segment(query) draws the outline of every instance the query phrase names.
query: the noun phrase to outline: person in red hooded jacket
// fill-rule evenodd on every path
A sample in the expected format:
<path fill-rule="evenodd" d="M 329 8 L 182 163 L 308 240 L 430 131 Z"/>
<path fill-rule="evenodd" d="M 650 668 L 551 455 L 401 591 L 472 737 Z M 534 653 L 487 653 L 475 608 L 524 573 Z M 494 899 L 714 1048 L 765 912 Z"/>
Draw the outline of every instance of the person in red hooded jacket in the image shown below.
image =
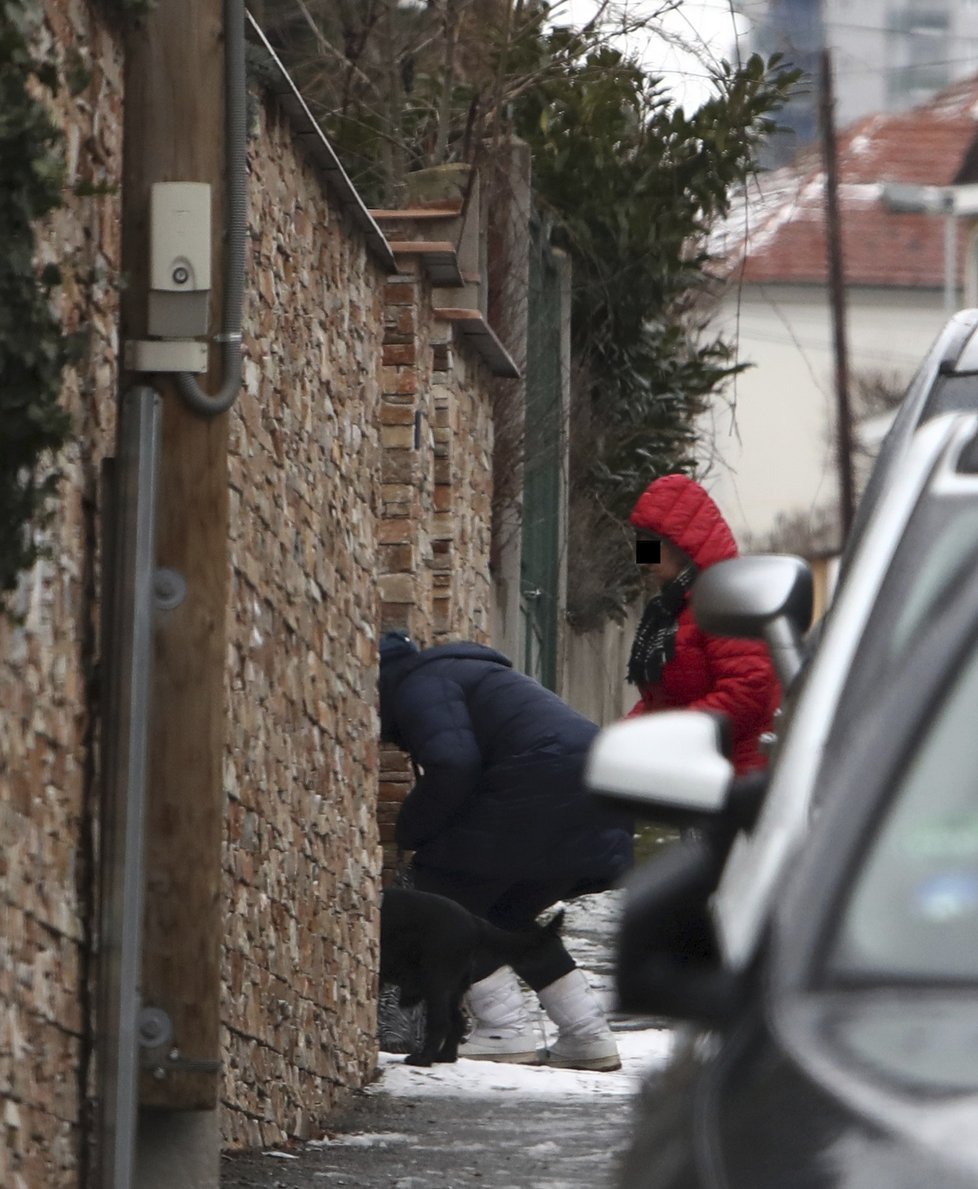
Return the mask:
<path fill-rule="evenodd" d="M 734 538 L 718 507 L 703 487 L 683 474 L 670 474 L 654 480 L 637 500 L 630 517 L 638 541 L 659 542 L 659 561 L 641 561 L 650 550 L 639 545 L 636 557 L 657 589 L 645 608 L 629 657 L 628 680 L 637 686 L 642 696 L 628 716 L 665 709 L 682 708 L 722 712 L 730 724 L 732 739 L 732 761 L 738 776 L 764 767 L 767 761 L 758 744 L 761 734 L 771 729 L 773 716 L 780 700 L 780 688 L 765 645 L 760 641 L 711 635 L 699 629 L 689 605 L 690 590 L 697 575 L 709 566 L 739 554 Z"/>

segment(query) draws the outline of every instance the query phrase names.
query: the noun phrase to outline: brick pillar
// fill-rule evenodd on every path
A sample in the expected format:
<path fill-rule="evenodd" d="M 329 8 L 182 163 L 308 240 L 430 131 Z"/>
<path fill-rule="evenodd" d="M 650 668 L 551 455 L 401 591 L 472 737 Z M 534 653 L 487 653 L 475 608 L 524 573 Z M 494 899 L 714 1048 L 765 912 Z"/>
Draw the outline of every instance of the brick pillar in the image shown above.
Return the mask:
<path fill-rule="evenodd" d="M 381 597 L 381 632 L 404 627 L 423 646 L 432 642 L 432 548 L 428 530 L 428 509 L 432 500 L 434 462 L 430 389 L 430 348 L 428 344 L 428 287 L 416 262 L 404 262 L 402 272 L 388 279 L 386 287 L 381 410 L 382 482 L 378 539 L 379 585 Z M 384 882 L 389 882 L 396 860 L 394 828 L 399 807 L 415 780 L 407 757 L 391 745 L 381 747 L 381 771 L 378 808 L 378 820 L 384 857 Z"/>
<path fill-rule="evenodd" d="M 460 578 L 455 550 L 455 521 L 453 505 L 453 449 L 451 421 L 453 394 L 451 390 L 453 354 L 450 342 L 433 345 L 433 400 L 434 481 L 433 502 L 429 518 L 429 528 L 432 547 L 432 601 L 431 606 L 433 642 L 443 642 L 458 635 L 453 613 L 455 604 L 454 585 Z"/>
<path fill-rule="evenodd" d="M 434 501 L 429 521 L 433 555 L 432 617 L 435 641 L 465 639 L 488 644 L 490 638 L 491 584 L 489 574 L 489 553 L 491 522 L 491 488 L 492 420 L 488 373 L 481 363 L 462 358 L 447 345 L 434 347 L 433 401 L 434 405 Z"/>
<path fill-rule="evenodd" d="M 493 426 L 489 368 L 479 351 L 455 341 L 452 320 L 434 315 L 431 286 L 420 258 L 405 248 L 398 253 L 400 273 L 386 285 L 381 414 L 382 470 L 381 507 L 378 528 L 381 629 L 406 628 L 422 647 L 455 639 L 489 641 L 491 588 L 489 569 L 491 518 Z M 382 749 L 378 819 L 384 850 L 384 875 L 389 880 L 396 858 L 393 833 L 399 807 L 415 780 L 408 761 L 394 748 Z"/>
<path fill-rule="evenodd" d="M 416 267 L 388 280 L 386 290 L 381 412 L 382 475 L 380 524 L 378 528 L 382 630 L 406 627 L 422 645 L 431 641 L 430 594 L 430 543 L 427 530 L 427 512 L 433 485 L 432 417 L 430 403 L 430 352 L 427 340 L 427 325 L 420 316 L 426 288 Z"/>

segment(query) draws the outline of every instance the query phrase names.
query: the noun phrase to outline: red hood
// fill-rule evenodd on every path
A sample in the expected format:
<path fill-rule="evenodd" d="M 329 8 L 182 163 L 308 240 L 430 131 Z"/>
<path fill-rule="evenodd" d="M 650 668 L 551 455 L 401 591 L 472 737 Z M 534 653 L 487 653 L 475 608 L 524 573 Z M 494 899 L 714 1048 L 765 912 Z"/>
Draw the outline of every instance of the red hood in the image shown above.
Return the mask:
<path fill-rule="evenodd" d="M 738 555 L 736 543 L 728 526 L 714 501 L 698 483 L 684 475 L 671 474 L 653 481 L 637 501 L 629 519 L 634 527 L 648 530 L 669 539 L 691 557 L 699 570 Z"/>

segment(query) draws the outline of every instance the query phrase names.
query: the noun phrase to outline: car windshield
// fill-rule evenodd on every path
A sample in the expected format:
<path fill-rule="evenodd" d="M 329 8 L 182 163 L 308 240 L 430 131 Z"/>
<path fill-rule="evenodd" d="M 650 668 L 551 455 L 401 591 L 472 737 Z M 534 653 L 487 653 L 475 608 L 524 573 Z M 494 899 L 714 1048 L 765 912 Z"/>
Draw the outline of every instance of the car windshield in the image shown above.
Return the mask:
<path fill-rule="evenodd" d="M 836 974 L 861 979 L 907 979 L 934 982 L 978 981 L 978 732 L 974 711 L 978 703 L 978 652 L 973 651 L 938 710 L 930 720 L 908 766 L 899 779 L 889 806 L 860 864 L 840 920 L 828 968 Z"/>

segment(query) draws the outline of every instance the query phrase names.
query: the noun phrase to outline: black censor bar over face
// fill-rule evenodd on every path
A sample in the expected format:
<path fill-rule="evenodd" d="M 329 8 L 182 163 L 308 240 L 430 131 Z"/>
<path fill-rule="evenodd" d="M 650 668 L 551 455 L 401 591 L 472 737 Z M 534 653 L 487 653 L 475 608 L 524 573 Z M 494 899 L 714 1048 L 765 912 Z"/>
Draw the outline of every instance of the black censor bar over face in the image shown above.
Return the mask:
<path fill-rule="evenodd" d="M 661 540 L 637 539 L 635 543 L 636 564 L 658 564 L 661 559 Z"/>

